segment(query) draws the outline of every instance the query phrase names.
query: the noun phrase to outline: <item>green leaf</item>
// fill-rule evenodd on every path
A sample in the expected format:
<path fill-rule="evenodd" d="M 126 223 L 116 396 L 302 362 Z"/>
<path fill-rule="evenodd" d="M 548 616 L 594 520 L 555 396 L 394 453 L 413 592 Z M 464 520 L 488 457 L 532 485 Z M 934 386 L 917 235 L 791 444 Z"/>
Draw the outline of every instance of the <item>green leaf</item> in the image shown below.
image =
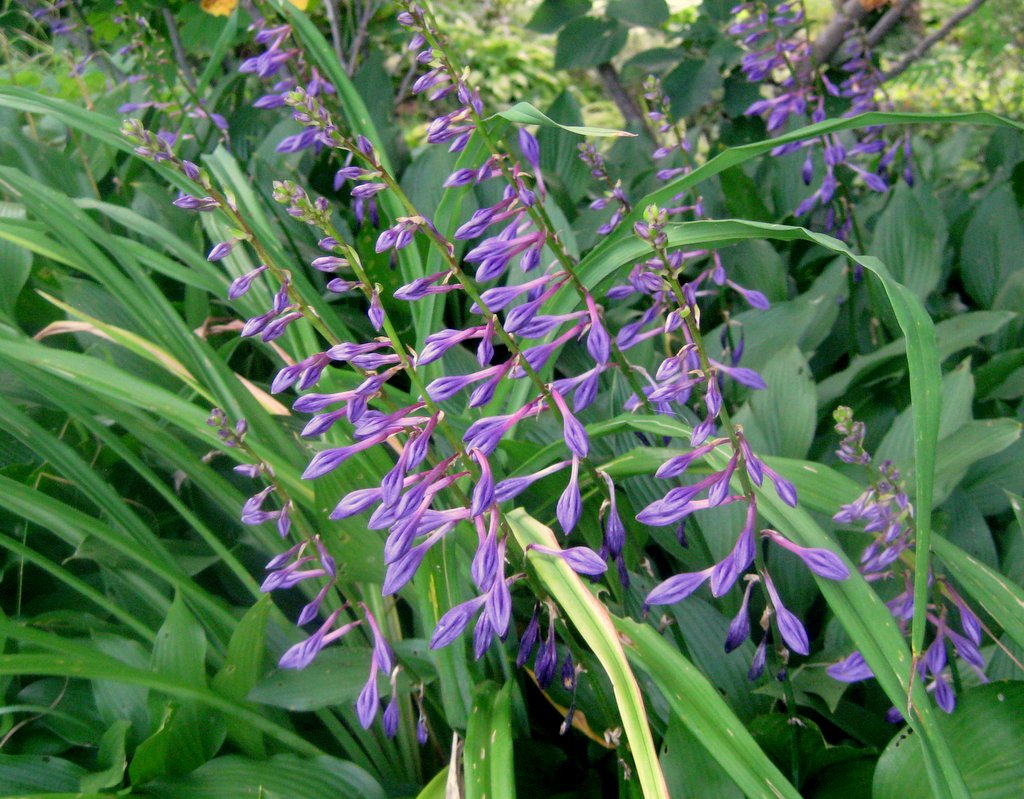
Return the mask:
<path fill-rule="evenodd" d="M 211 683 L 213 690 L 235 701 L 243 701 L 258 681 L 265 655 L 265 632 L 268 618 L 272 605 L 269 595 L 265 595 L 244 614 L 231 636 L 225 661 Z M 230 716 L 226 720 L 228 736 L 249 755 L 262 760 L 266 754 L 262 733 Z"/>
<path fill-rule="evenodd" d="M 979 311 L 962 314 L 939 322 L 935 327 L 935 332 L 940 361 L 966 348 L 975 346 L 981 338 L 996 332 L 1014 319 L 1015 315 L 1005 312 Z M 902 338 L 887 344 L 870 354 L 854 356 L 847 368 L 822 380 L 818 385 L 819 407 L 832 410 L 851 386 L 866 374 L 893 359 L 906 355 L 906 340 Z"/>
<path fill-rule="evenodd" d="M 224 741 L 225 725 L 219 714 L 212 714 L 196 700 L 181 700 L 166 704 L 159 729 L 138 747 L 130 768 L 132 783 L 141 783 L 160 776 L 186 774 L 211 759 Z M 153 648 L 152 667 L 156 673 L 201 688 L 206 686 L 205 660 L 206 646 L 205 634 L 178 594 L 172 604 L 166 620 L 158 632 Z"/>
<path fill-rule="evenodd" d="M 714 93 L 721 88 L 724 82 L 720 60 L 716 58 L 684 60 L 664 77 L 663 84 L 664 90 L 669 100 L 672 114 L 677 118 L 684 118 L 691 115 L 711 102 L 714 98 Z"/>
<path fill-rule="evenodd" d="M 999 187 L 978 204 L 965 231 L 961 251 L 960 271 L 964 285 L 971 297 L 983 307 L 992 307 L 997 294 L 1010 278 L 1013 273 L 1021 268 L 1020 254 L 1024 251 L 1024 219 L 1009 186 L 1004 185 Z"/>
<path fill-rule="evenodd" d="M 176 779 L 160 780 L 146 785 L 146 793 L 159 799 L 258 799 L 272 793 L 281 797 L 301 797 L 305 799 L 385 799 L 384 791 L 366 772 L 351 763 L 328 756 L 305 758 L 285 754 L 263 761 L 258 761 L 238 756 L 221 757 L 209 762 L 190 774 Z"/>
<path fill-rule="evenodd" d="M 762 370 L 761 374 L 767 384 L 767 389 L 751 392 L 746 405 L 736 414 L 735 422 L 742 425 L 755 451 L 768 455 L 800 458 L 806 455 L 812 441 L 817 421 L 817 405 L 815 388 L 806 359 L 796 346 L 791 346 L 776 355 Z"/>
<path fill-rule="evenodd" d="M 495 696 L 491 716 L 491 735 L 488 758 L 490 766 L 491 798 L 496 799 L 516 799 L 516 789 L 513 750 L 513 732 L 511 722 L 511 694 L 514 682 L 506 682 Z"/>
<path fill-rule="evenodd" d="M 198 700 L 213 710 L 233 715 L 277 740 L 295 752 L 314 756 L 322 754 L 319 748 L 262 715 L 202 687 L 142 668 L 132 666 L 122 661 L 98 652 L 93 648 L 68 639 L 26 627 L 0 618 L 0 634 L 25 641 L 48 650 L 48 654 L 0 655 L 0 674 L 27 674 L 68 677 L 113 682 L 131 686 L 138 686 L 168 694 L 182 700 Z"/>
<path fill-rule="evenodd" d="M 565 131 L 583 136 L 602 137 L 629 137 L 636 136 L 636 134 L 624 131 L 603 128 L 569 125 L 564 125 L 557 123 L 531 104 L 526 102 L 519 102 L 507 110 L 501 111 L 493 116 L 503 118 L 516 124 L 558 128 Z"/>
<path fill-rule="evenodd" d="M 615 628 L 606 608 L 586 587 L 575 572 L 560 558 L 545 556 L 528 557 L 530 564 L 561 609 L 577 628 L 603 666 L 611 682 L 626 739 L 632 752 L 638 779 L 646 799 L 668 798 L 668 792 L 653 743 L 639 686 L 627 662 Z M 519 508 L 506 517 L 515 538 L 524 549 L 531 544 L 559 550 L 559 544 L 551 530 L 538 522 Z"/>
<path fill-rule="evenodd" d="M 293 712 L 306 711 L 341 705 L 351 705 L 359 695 L 369 671 L 370 649 L 347 647 L 334 647 L 323 652 L 305 670 L 277 669 L 256 683 L 248 695 L 248 701 L 284 708 Z M 382 689 L 387 681 L 381 676 Z"/>
<path fill-rule="evenodd" d="M 447 788 L 449 772 L 449 767 L 445 766 L 427 783 L 417 796 L 417 799 L 447 799 Z"/>
<path fill-rule="evenodd" d="M 661 760 L 671 795 L 674 799 L 696 799 L 713 796 L 717 799 L 742 799 L 743 793 L 718 761 L 707 756 L 707 750 L 701 739 L 686 726 L 680 717 L 672 714 L 662 741 Z"/>
<path fill-rule="evenodd" d="M 34 755 L 20 754 L 16 755 L 0 754 L 0 796 L 12 796 L 35 792 L 49 794 L 59 792 L 78 792 L 80 779 L 87 774 L 82 767 L 69 761 L 49 755 Z"/>
<path fill-rule="evenodd" d="M 935 495 L 934 504 L 938 504 L 946 498 L 965 476 L 970 466 L 981 460 L 1004 451 L 1021 438 L 1022 424 L 1012 419 L 988 419 L 969 422 L 939 443 L 935 481 Z"/>
<path fill-rule="evenodd" d="M 707 754 L 714 758 L 747 796 L 768 799 L 799 799 L 799 794 L 762 751 L 740 720 L 735 716 L 703 674 L 648 625 L 617 617 L 613 622 L 622 638 L 627 654 L 655 683 L 668 703 L 673 717 L 679 718 L 706 748 Z"/>
<path fill-rule="evenodd" d="M 463 752 L 464 791 L 466 799 L 486 799 L 491 796 L 492 784 L 492 769 L 488 758 L 492 731 L 492 714 L 498 687 L 494 682 L 489 681 L 479 684 L 474 693 L 471 711 L 469 718 Z"/>
<path fill-rule="evenodd" d="M 17 244 L 0 233 L 0 313 L 11 316 L 20 293 L 31 273 L 33 257 L 30 250 Z M 25 212 L 23 207 L 14 203 L 0 202 L 0 220 L 24 219 Z"/>
<path fill-rule="evenodd" d="M 127 763 L 126 750 L 126 736 L 131 725 L 130 721 L 122 719 L 114 723 L 104 734 L 100 741 L 97 756 L 97 765 L 104 766 L 103 770 L 85 775 L 80 780 L 80 791 L 87 793 L 117 787 L 121 784 Z"/>
<path fill-rule="evenodd" d="M 936 537 L 933 546 L 936 554 L 966 593 L 988 613 L 1018 645 L 1024 647 L 1024 591 L 1010 579 L 987 566 L 943 538 Z"/>
<path fill-rule="evenodd" d="M 670 11 L 666 0 L 610 0 L 605 11 L 606 15 L 633 25 L 655 28 L 659 27 L 667 21 L 670 15 Z"/>
<path fill-rule="evenodd" d="M 628 28 L 614 20 L 601 19 L 594 17 L 581 17 L 570 22 L 559 34 L 556 46 L 555 61 L 555 69 L 567 69 L 591 67 L 607 62 L 622 49 L 628 39 Z"/>
<path fill-rule="evenodd" d="M 573 20 L 587 13 L 591 7 L 591 0 L 542 0 L 527 23 L 525 28 L 544 34 L 554 33 Z"/>
<path fill-rule="evenodd" d="M 947 236 L 946 225 L 941 208 L 928 189 L 921 187 L 912 190 L 902 183 L 897 188 L 878 222 L 871 251 L 887 264 L 897 280 L 923 299 L 936 288 L 941 277 Z"/>
<path fill-rule="evenodd" d="M 939 729 L 946 738 L 957 743 L 952 755 L 964 778 L 972 799 L 1008 799 L 1019 796 L 1024 780 L 1024 682 L 999 682 L 967 689 L 958 695 L 955 713 L 941 715 L 938 720 Z M 875 771 L 872 799 L 931 799 L 928 784 L 919 778 L 922 767 L 922 752 L 919 737 L 905 730 L 897 735 L 882 754 Z"/>

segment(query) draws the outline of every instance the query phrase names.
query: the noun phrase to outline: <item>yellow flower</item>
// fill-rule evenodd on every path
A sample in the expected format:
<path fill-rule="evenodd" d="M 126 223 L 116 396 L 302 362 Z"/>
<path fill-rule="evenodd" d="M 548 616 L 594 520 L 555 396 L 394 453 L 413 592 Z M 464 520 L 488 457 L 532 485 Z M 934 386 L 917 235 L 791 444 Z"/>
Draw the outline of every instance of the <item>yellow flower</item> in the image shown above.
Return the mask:
<path fill-rule="evenodd" d="M 203 11 L 214 16 L 229 16 L 238 5 L 238 0 L 201 0 L 200 4 Z M 308 4 L 308 0 L 288 0 L 291 4 L 300 10 L 306 11 Z"/>

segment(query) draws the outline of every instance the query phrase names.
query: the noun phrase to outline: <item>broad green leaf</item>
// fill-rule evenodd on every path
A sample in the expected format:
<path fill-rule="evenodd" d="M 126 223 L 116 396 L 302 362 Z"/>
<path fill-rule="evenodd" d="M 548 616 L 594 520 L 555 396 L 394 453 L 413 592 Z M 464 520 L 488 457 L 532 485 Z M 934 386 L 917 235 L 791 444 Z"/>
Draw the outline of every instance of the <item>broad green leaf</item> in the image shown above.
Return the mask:
<path fill-rule="evenodd" d="M 1004 451 L 1021 438 L 1022 424 L 1012 419 L 988 419 L 969 422 L 952 434 L 939 442 L 935 481 L 936 486 L 934 504 L 938 504 L 945 499 L 960 482 L 974 463 Z"/>
<path fill-rule="evenodd" d="M 609 61 L 624 47 L 628 37 L 628 27 L 614 20 L 585 16 L 569 22 L 559 33 L 555 54 L 555 69 L 567 69 L 593 67 Z"/>
<path fill-rule="evenodd" d="M 606 608 L 586 587 L 575 572 L 560 558 L 535 555 L 528 557 L 530 564 L 561 609 L 573 623 L 599 660 L 611 681 L 626 740 L 632 752 L 638 779 L 646 799 L 669 796 L 654 747 L 639 686 L 627 662 L 614 626 Z M 559 550 L 559 544 L 551 530 L 538 522 L 519 508 L 507 516 L 507 521 L 517 541 L 524 549 L 531 544 Z"/>
<path fill-rule="evenodd" d="M 671 795 L 675 799 L 699 799 L 706 796 L 713 796 L 719 799 L 742 799 L 743 793 L 718 761 L 707 756 L 707 749 L 699 736 L 693 733 L 680 717 L 671 715 L 662 741 L 661 761 Z"/>
<path fill-rule="evenodd" d="M 670 11 L 666 0 L 610 0 L 605 10 L 607 15 L 633 25 L 658 28 L 668 20 Z"/>
<path fill-rule="evenodd" d="M 971 297 L 983 307 L 991 307 L 1000 289 L 1021 266 L 1020 254 L 1024 251 L 1024 218 L 1009 187 L 1001 185 L 978 204 L 964 234 L 961 250 L 961 274 L 964 285 Z"/>
<path fill-rule="evenodd" d="M 817 404 L 815 388 L 807 361 L 796 346 L 791 346 L 775 356 L 760 372 L 767 385 L 767 389 L 750 392 L 746 405 L 735 416 L 736 424 L 742 424 L 754 451 L 767 455 L 800 458 L 806 455 L 812 441 L 817 421 Z"/>
<path fill-rule="evenodd" d="M 446 787 L 448 783 L 449 769 L 446 765 L 427 783 L 417 796 L 417 799 L 447 799 Z"/>
<path fill-rule="evenodd" d="M 544 34 L 554 33 L 573 20 L 587 13 L 591 7 L 591 0 L 542 0 L 527 23 L 525 28 Z"/>
<path fill-rule="evenodd" d="M 1019 796 L 1024 782 L 1024 682 L 999 682 L 967 689 L 958 695 L 955 713 L 938 717 L 938 728 L 948 740 L 957 742 L 952 756 L 966 783 L 972 799 L 1009 799 Z M 928 785 L 919 776 L 922 766 L 922 753 L 919 737 L 904 730 L 896 736 L 883 753 L 876 768 L 872 793 L 873 799 L 931 799 Z"/>
<path fill-rule="evenodd" d="M 265 630 L 272 605 L 269 595 L 265 595 L 245 613 L 232 634 L 228 646 L 227 655 L 222 666 L 212 680 L 213 689 L 224 696 L 237 701 L 244 700 L 255 685 L 261 673 L 265 655 Z M 263 734 L 229 716 L 226 720 L 228 736 L 248 754 L 259 759 L 265 757 Z"/>
<path fill-rule="evenodd" d="M 97 761 L 103 770 L 84 775 L 80 781 L 80 791 L 87 793 L 116 787 L 121 784 L 127 763 L 126 750 L 126 737 L 131 722 L 123 719 L 114 723 L 104 734 L 99 743 Z"/>
<path fill-rule="evenodd" d="M 224 741 L 225 723 L 219 714 L 213 713 L 196 700 L 178 700 L 165 705 L 163 718 L 154 734 L 140 744 L 131 763 L 130 774 L 133 783 L 142 783 L 158 777 L 186 774 L 211 759 Z M 171 606 L 166 620 L 158 632 L 153 648 L 152 665 L 154 672 L 199 688 L 206 688 L 205 662 L 206 644 L 205 634 L 178 594 Z"/>
<path fill-rule="evenodd" d="M 923 299 L 936 288 L 941 277 L 947 236 L 946 224 L 941 209 L 928 187 L 909 188 L 901 183 L 896 189 L 877 225 L 871 251 L 887 264 L 897 280 Z"/>
<path fill-rule="evenodd" d="M 356 646 L 335 646 L 324 651 L 305 669 L 276 669 L 256 683 L 247 696 L 248 701 L 296 711 L 309 711 L 323 708 L 353 705 L 369 675 L 371 650 Z M 377 676 L 382 696 L 387 693 L 387 675 L 381 674 Z M 402 674 L 399 680 L 399 691 L 408 690 L 408 679 Z M 426 682 L 430 681 L 429 675 L 421 674 Z"/>
<path fill-rule="evenodd" d="M 77 642 L 0 619 L 0 633 L 50 650 L 48 654 L 0 655 L 0 675 L 16 674 L 70 677 L 113 682 L 146 688 L 167 694 L 182 700 L 198 700 L 213 710 L 235 716 L 283 744 L 294 752 L 310 756 L 323 754 L 319 748 L 262 715 L 227 699 L 205 688 L 142 668 L 132 666 Z"/>
<path fill-rule="evenodd" d="M 956 353 L 977 344 L 978 340 L 999 330 L 1014 319 L 1014 315 L 1006 312 L 977 311 L 961 314 L 936 323 L 935 332 L 940 361 Z M 830 410 L 836 406 L 849 388 L 873 370 L 894 359 L 906 355 L 906 340 L 901 338 L 887 344 L 870 354 L 854 356 L 846 369 L 827 377 L 818 384 L 819 407 Z"/>
<path fill-rule="evenodd" d="M 13 754 L 0 754 L 0 796 L 11 796 L 30 793 L 50 794 L 61 792 L 73 793 L 79 791 L 79 780 L 88 773 L 80 766 L 67 760 L 49 755 Z"/>
<path fill-rule="evenodd" d="M 384 792 L 368 773 L 351 763 L 327 755 L 311 758 L 303 758 L 283 753 L 265 761 L 253 760 L 239 756 L 226 756 L 211 761 L 190 774 L 176 779 L 160 780 L 146 785 L 147 794 L 160 799 L 260 799 L 270 794 L 282 797 L 301 797 L 305 799 L 384 799 Z"/>
<path fill-rule="evenodd" d="M 565 131 L 587 137 L 629 137 L 637 135 L 626 131 L 601 128 L 560 124 L 549 117 L 531 104 L 526 102 L 520 102 L 506 110 L 498 112 L 495 116 L 503 118 L 516 124 L 558 128 Z"/>

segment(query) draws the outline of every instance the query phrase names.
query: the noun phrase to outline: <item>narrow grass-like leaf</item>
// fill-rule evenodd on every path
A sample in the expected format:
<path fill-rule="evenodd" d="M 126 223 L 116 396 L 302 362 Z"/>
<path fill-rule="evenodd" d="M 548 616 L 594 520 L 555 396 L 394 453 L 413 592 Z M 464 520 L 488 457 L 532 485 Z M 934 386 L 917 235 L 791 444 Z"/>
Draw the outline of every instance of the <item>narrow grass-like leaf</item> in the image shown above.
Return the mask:
<path fill-rule="evenodd" d="M 491 765 L 489 761 L 494 703 L 499 687 L 489 680 L 477 686 L 475 691 L 463 751 L 464 794 L 467 799 L 490 799 L 492 790 Z"/>
<path fill-rule="evenodd" d="M 620 130 L 586 126 L 564 125 L 553 120 L 531 104 L 527 102 L 519 102 L 507 109 L 498 112 L 493 116 L 502 118 L 519 125 L 535 125 L 556 128 L 585 137 L 634 137 L 638 134 Z"/>
<path fill-rule="evenodd" d="M 613 618 L 628 657 L 651 677 L 668 702 L 673 716 L 681 720 L 706 748 L 708 754 L 718 762 L 748 797 L 768 799 L 800 799 L 798 792 L 761 749 L 715 688 L 699 670 L 676 650 L 649 625 L 627 619 Z"/>
<path fill-rule="evenodd" d="M 648 724 L 642 696 L 635 677 L 630 669 L 607 609 L 586 587 L 575 572 L 560 558 L 532 557 L 529 562 L 560 608 L 575 625 L 601 663 L 610 679 L 626 737 L 634 759 L 637 777 L 646 799 L 668 798 L 667 788 Z M 517 541 L 524 549 L 531 544 L 559 550 L 559 544 L 551 530 L 538 522 L 521 509 L 515 509 L 506 519 Z"/>

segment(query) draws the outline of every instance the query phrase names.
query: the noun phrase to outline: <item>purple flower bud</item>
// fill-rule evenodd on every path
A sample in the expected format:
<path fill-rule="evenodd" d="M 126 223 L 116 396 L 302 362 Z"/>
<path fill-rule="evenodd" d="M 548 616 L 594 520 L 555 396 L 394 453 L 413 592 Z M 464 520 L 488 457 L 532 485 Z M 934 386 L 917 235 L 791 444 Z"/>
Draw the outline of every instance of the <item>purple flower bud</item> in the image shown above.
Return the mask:
<path fill-rule="evenodd" d="M 827 672 L 832 678 L 842 682 L 851 683 L 873 678 L 873 673 L 860 652 L 854 652 L 843 660 L 828 667 Z"/>
<path fill-rule="evenodd" d="M 473 644 L 474 656 L 476 660 L 482 658 L 487 649 L 494 637 L 494 632 L 492 629 L 489 615 L 485 612 L 478 617 L 473 633 Z"/>
<path fill-rule="evenodd" d="M 534 670 L 538 685 L 542 690 L 546 690 L 553 680 L 558 663 L 554 624 L 554 618 L 549 619 L 549 625 L 546 639 L 539 645 L 534 665 Z"/>
<path fill-rule="evenodd" d="M 474 516 L 479 516 L 494 503 L 494 483 L 493 476 L 488 459 L 485 455 L 477 450 L 473 452 L 473 456 L 480 467 L 481 475 L 474 488 L 472 495 L 472 500 L 470 513 Z"/>
<path fill-rule="evenodd" d="M 537 643 L 539 636 L 540 629 L 539 624 L 539 605 L 535 605 L 533 614 L 530 621 L 521 636 L 516 659 L 516 668 L 522 668 L 529 659 Z"/>
<path fill-rule="evenodd" d="M 935 675 L 934 688 L 936 703 L 941 709 L 947 713 L 952 713 L 955 708 L 955 696 L 951 687 L 940 675 Z"/>
<path fill-rule="evenodd" d="M 739 610 L 730 623 L 724 645 L 725 652 L 729 654 L 750 638 L 749 606 L 749 599 L 754 581 L 750 580 L 747 584 Z"/>
<path fill-rule="evenodd" d="M 213 262 L 221 260 L 228 255 L 232 251 L 235 241 L 222 242 L 217 244 L 212 248 L 207 257 L 208 261 Z"/>
<path fill-rule="evenodd" d="M 647 596 L 644 602 L 645 608 L 652 605 L 669 605 L 680 601 L 691 594 L 707 581 L 712 572 L 712 567 L 699 572 L 678 574 L 665 580 L 651 591 Z"/>
<path fill-rule="evenodd" d="M 766 644 L 767 638 L 765 635 L 760 642 L 757 647 L 748 672 L 748 680 L 755 681 L 761 677 L 765 669 L 766 657 Z"/>
<path fill-rule="evenodd" d="M 518 135 L 520 148 L 527 162 L 535 169 L 539 169 L 540 165 L 540 153 L 539 144 L 536 138 L 525 128 L 520 128 Z"/>
<path fill-rule="evenodd" d="M 764 583 L 776 615 L 779 631 L 785 643 L 790 649 L 798 654 L 806 656 L 809 652 L 809 644 L 806 631 L 798 618 L 784 606 L 770 577 L 764 575 Z"/>
<path fill-rule="evenodd" d="M 587 457 L 589 450 L 589 440 L 585 428 L 569 410 L 564 400 L 557 391 L 551 389 L 551 396 L 557 406 L 562 418 L 564 435 L 567 447 L 573 454 L 580 458 Z"/>
<path fill-rule="evenodd" d="M 359 721 L 364 729 L 368 729 L 372 724 L 379 708 L 379 696 L 377 684 L 377 666 L 374 662 L 371 667 L 370 676 L 360 693 L 355 706 Z"/>
<path fill-rule="evenodd" d="M 482 595 L 455 606 L 445 613 L 439 620 L 435 628 L 429 645 L 431 649 L 437 649 L 448 645 L 464 631 L 473 617 L 486 601 L 486 595 Z"/>
<path fill-rule="evenodd" d="M 400 718 L 397 692 L 393 692 L 390 700 L 382 716 L 382 723 L 385 734 L 388 738 L 393 738 L 397 735 Z"/>
<path fill-rule="evenodd" d="M 607 565 L 600 555 L 586 547 L 573 547 L 566 549 L 553 549 L 536 545 L 529 545 L 528 549 L 547 555 L 561 558 L 574 571 L 579 574 L 596 577 L 602 575 L 607 569 Z"/>
<path fill-rule="evenodd" d="M 255 278 L 268 268 L 265 264 L 257 267 L 249 272 L 234 279 L 229 287 L 227 296 L 229 300 L 234 300 L 248 292 Z"/>
<path fill-rule="evenodd" d="M 530 475 L 508 478 L 498 483 L 495 487 L 494 499 L 498 502 L 503 502 L 514 498 L 524 491 L 534 482 L 562 469 L 570 463 L 569 461 L 562 461 Z"/>
<path fill-rule="evenodd" d="M 842 580 L 849 577 L 849 569 L 835 553 L 819 548 L 808 548 L 802 547 L 790 541 L 775 530 L 767 530 L 763 533 L 777 544 L 799 556 L 810 571 L 823 578 L 834 580 Z"/>
<path fill-rule="evenodd" d="M 582 501 L 578 479 L 579 459 L 574 456 L 572 460 L 571 474 L 570 479 L 559 498 L 556 507 L 556 516 L 563 531 L 567 535 L 573 530 L 578 522 L 582 512 Z"/>
<path fill-rule="evenodd" d="M 368 313 L 368 317 L 375 330 L 379 331 L 383 327 L 384 321 L 384 311 L 380 297 L 379 290 L 375 287 L 372 293 Z"/>

